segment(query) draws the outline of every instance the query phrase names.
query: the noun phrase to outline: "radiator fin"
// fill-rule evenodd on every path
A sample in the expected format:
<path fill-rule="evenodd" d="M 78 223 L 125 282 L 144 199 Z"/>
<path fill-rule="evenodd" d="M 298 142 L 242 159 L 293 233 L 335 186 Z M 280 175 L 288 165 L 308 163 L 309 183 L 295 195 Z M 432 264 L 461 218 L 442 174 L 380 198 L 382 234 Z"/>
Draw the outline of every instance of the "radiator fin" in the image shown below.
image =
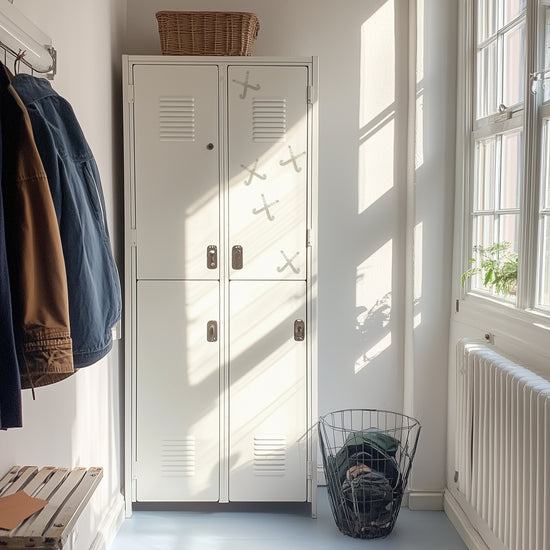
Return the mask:
<path fill-rule="evenodd" d="M 550 382 L 481 343 L 463 340 L 457 344 L 457 365 L 458 371 L 457 404 L 456 468 L 458 472 L 457 488 L 482 522 L 508 550 L 548 550 L 550 546 L 550 421 Z"/>

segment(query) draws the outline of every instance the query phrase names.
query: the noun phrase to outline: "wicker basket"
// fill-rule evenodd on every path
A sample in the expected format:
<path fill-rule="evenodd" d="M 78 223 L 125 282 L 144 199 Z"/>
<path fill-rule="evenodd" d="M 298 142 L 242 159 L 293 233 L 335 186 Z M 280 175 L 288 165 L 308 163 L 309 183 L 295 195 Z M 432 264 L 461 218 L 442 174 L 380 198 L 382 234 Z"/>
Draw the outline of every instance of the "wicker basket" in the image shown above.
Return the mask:
<path fill-rule="evenodd" d="M 167 55 L 250 55 L 252 45 L 257 36 L 259 28 L 259 21 L 256 14 L 241 12 L 211 12 L 158 11 L 156 15 L 158 23 L 162 54 Z"/>

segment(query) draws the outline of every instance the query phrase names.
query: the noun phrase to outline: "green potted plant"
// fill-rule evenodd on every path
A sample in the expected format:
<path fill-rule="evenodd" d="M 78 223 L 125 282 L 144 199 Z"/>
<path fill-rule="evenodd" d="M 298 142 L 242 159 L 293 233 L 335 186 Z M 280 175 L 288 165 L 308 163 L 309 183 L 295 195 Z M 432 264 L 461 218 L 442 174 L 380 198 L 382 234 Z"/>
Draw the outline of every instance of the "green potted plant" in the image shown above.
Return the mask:
<path fill-rule="evenodd" d="M 462 276 L 462 282 L 463 286 L 470 277 L 481 274 L 483 278 L 483 286 L 490 289 L 494 289 L 497 294 L 507 296 L 516 294 L 517 284 L 518 255 L 511 250 L 511 244 L 508 242 L 498 242 L 486 247 L 477 244 L 473 249 L 478 258 L 470 258 L 468 263 L 472 266 Z M 474 265 L 477 261 L 479 265 Z"/>

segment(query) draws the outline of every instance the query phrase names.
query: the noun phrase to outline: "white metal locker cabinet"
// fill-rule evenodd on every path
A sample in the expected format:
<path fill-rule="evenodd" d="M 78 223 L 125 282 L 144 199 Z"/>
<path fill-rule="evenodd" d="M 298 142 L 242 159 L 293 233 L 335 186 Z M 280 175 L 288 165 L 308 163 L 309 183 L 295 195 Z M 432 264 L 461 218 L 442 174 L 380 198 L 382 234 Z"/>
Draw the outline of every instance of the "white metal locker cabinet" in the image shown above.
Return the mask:
<path fill-rule="evenodd" d="M 219 284 L 213 281 L 138 281 L 137 286 L 137 369 L 136 373 L 137 401 L 137 501 L 218 501 L 219 494 L 219 341 L 212 341 L 214 334 L 208 330 L 209 322 L 218 321 L 219 311 Z"/>
<path fill-rule="evenodd" d="M 228 72 L 229 224 L 231 255 L 231 279 L 287 279 L 302 280 L 306 278 L 306 246 L 308 155 L 307 112 L 308 71 L 306 67 L 230 66 Z"/>
<path fill-rule="evenodd" d="M 313 515 L 316 507 L 316 347 L 316 152 L 316 59 L 167 56 L 125 56 L 124 86 L 125 106 L 125 325 L 129 334 L 125 344 L 127 385 L 126 444 L 131 450 L 125 458 L 128 515 L 133 502 L 310 502 Z"/>
<path fill-rule="evenodd" d="M 291 501 L 302 502 L 306 500 L 307 459 L 306 444 L 307 439 L 306 392 L 307 379 L 305 330 L 306 312 L 306 284 L 302 281 L 230 281 L 230 357 L 229 361 L 230 379 L 230 410 L 229 415 L 230 437 L 230 480 L 229 493 L 231 501 Z"/>
<path fill-rule="evenodd" d="M 209 245 L 219 249 L 219 200 L 220 190 L 218 124 L 218 66 L 164 66 L 144 65 L 134 67 L 134 124 L 137 240 L 138 244 L 138 279 L 218 279 L 217 261 L 211 262 Z"/>

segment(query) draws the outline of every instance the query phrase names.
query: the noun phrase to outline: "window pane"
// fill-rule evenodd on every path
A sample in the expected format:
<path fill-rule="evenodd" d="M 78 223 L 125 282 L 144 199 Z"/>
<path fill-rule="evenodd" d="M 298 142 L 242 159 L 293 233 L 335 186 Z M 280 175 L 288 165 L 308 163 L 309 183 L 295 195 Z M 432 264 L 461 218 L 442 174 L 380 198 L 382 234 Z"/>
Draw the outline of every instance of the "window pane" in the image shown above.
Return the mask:
<path fill-rule="evenodd" d="M 543 167 L 542 171 L 541 200 L 542 209 L 550 209 L 550 120 L 546 119 L 543 123 L 542 141 L 543 139 L 541 166 Z"/>
<path fill-rule="evenodd" d="M 494 35 L 496 28 L 496 19 L 497 13 L 496 4 L 496 0 L 477 0 L 477 40 L 478 44 L 484 41 L 493 35 Z"/>
<path fill-rule="evenodd" d="M 475 180 L 476 186 L 474 209 L 478 211 L 481 210 L 494 210 L 495 184 L 496 158 L 496 137 L 487 139 L 479 140 L 476 145 L 476 151 L 477 157 L 476 161 L 477 171 Z"/>
<path fill-rule="evenodd" d="M 482 215 L 475 218 L 474 237 L 473 241 L 475 246 L 481 246 L 486 247 L 494 242 L 494 215 Z"/>
<path fill-rule="evenodd" d="M 525 56 L 525 21 L 504 34 L 503 90 L 502 103 L 508 107 L 523 101 L 525 81 L 524 76 L 524 70 L 526 61 Z"/>
<path fill-rule="evenodd" d="M 485 47 L 480 50 L 477 55 L 477 93 L 476 118 L 480 119 L 497 112 L 498 108 L 497 95 L 497 42 L 493 41 Z"/>
<path fill-rule="evenodd" d="M 501 215 L 499 221 L 499 232 L 498 243 L 502 248 L 500 252 L 496 255 L 495 271 L 496 275 L 493 289 L 493 293 L 504 297 L 510 301 L 514 300 L 517 292 L 518 244 L 519 226 L 518 228 L 519 215 Z"/>
<path fill-rule="evenodd" d="M 510 251 L 511 251 L 517 254 L 518 246 L 518 224 L 519 216 L 514 214 L 500 215 L 499 242 L 502 243 L 510 243 Z"/>
<path fill-rule="evenodd" d="M 520 15 L 520 13 L 526 9 L 526 0 L 504 0 L 504 5 L 503 14 L 504 18 L 503 25 L 507 24 Z"/>
<path fill-rule="evenodd" d="M 500 209 L 519 208 L 519 193 L 521 172 L 522 152 L 522 132 L 515 132 L 503 135 L 501 147 L 502 151 L 501 174 Z"/>
<path fill-rule="evenodd" d="M 544 46 L 544 59 L 543 68 L 548 68 L 550 63 L 550 9 L 546 6 L 544 14 L 544 36 L 543 40 Z M 543 101 L 545 102 L 550 99 L 550 87 L 548 79 L 543 79 L 542 84 L 544 95 Z M 540 86 L 540 83 L 537 85 Z"/>
<path fill-rule="evenodd" d="M 540 264 L 539 287 L 539 304 L 543 306 L 550 307 L 550 214 L 542 217 L 542 240 Z"/>
<path fill-rule="evenodd" d="M 484 249 L 488 248 L 494 241 L 494 225 L 495 219 L 493 215 L 486 215 L 482 216 L 477 216 L 474 220 L 473 250 L 472 257 L 476 262 L 471 266 L 480 269 L 482 266 L 482 255 L 480 252 L 480 247 Z M 471 282 L 472 288 L 486 290 L 490 290 L 484 287 L 484 278 L 482 274 L 478 274 L 473 277 Z"/>

